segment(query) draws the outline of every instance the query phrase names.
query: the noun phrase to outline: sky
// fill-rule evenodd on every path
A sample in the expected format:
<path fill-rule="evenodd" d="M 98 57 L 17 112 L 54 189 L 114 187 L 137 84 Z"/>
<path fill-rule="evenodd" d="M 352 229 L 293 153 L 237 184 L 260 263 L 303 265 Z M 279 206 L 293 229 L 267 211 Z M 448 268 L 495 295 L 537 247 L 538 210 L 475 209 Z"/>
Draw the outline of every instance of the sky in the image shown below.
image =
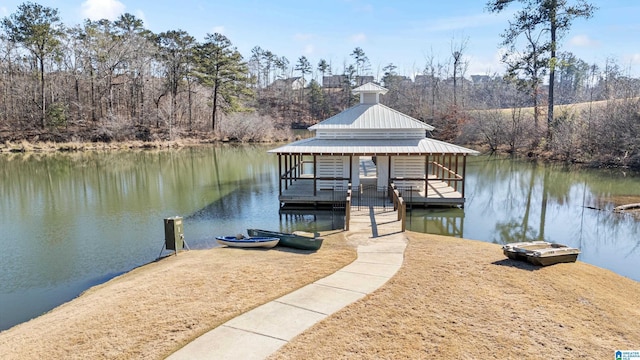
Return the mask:
<path fill-rule="evenodd" d="M 174 1 L 152 0 L 31 0 L 44 6 L 58 9 L 63 23 L 68 26 L 80 24 L 86 19 L 96 20 L 105 19 L 114 20 L 123 13 L 130 13 L 143 20 L 145 28 L 157 33 L 172 30 L 183 30 L 202 42 L 207 34 L 220 33 L 226 36 L 247 60 L 251 55 L 251 49 L 258 46 L 290 61 L 292 67 L 304 55 L 316 69 L 321 58 L 330 63 L 333 73 L 341 74 L 346 64 L 355 63 L 350 55 L 356 47 L 360 47 L 368 58 L 371 66 L 371 74 L 378 79 L 382 76 L 384 67 L 392 63 L 400 75 L 411 76 L 422 71 L 430 58 L 436 63 L 450 63 L 452 49 L 463 47 L 464 60 L 469 64 L 465 75 L 502 74 L 505 68 L 500 59 L 506 50 L 500 47 L 501 34 L 507 27 L 517 8 L 517 2 L 498 14 L 486 11 L 486 0 L 332 0 L 312 1 L 272 0 L 268 1 L 248 0 L 186 0 Z M 598 8 L 591 19 L 574 19 L 571 30 L 561 39 L 560 50 L 569 51 L 585 62 L 603 67 L 608 58 L 615 60 L 625 75 L 640 77 L 640 0 L 587 0 Z M 0 0 L 0 19 L 9 16 L 17 11 L 18 6 L 26 1 Z"/>

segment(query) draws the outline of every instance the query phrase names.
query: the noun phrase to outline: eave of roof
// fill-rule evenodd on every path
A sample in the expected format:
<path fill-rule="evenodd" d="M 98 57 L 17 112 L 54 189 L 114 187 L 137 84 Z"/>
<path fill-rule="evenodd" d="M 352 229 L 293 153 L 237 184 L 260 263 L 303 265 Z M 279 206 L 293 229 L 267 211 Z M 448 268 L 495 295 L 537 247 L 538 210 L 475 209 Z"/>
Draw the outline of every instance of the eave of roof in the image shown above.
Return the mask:
<path fill-rule="evenodd" d="M 373 140 L 360 139 L 356 140 L 348 139 L 324 139 L 310 138 L 297 141 L 269 151 L 271 153 L 281 154 L 314 155 L 377 155 L 381 156 L 392 155 L 415 155 L 448 154 L 479 155 L 479 152 L 460 146 L 429 138 L 400 140 L 395 139 Z"/>
<path fill-rule="evenodd" d="M 378 85 L 371 82 L 368 83 L 364 84 L 352 90 L 353 95 L 354 94 L 365 93 L 378 93 L 383 95 L 387 93 L 388 89 Z"/>

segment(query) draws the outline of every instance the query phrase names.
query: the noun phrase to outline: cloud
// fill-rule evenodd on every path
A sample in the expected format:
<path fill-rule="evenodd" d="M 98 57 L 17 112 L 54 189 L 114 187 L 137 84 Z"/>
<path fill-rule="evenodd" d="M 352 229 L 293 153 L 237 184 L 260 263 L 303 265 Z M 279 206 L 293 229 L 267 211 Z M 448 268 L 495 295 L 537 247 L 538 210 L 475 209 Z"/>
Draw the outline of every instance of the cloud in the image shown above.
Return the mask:
<path fill-rule="evenodd" d="M 570 45 L 581 47 L 596 47 L 600 45 L 600 44 L 597 40 L 592 39 L 587 35 L 576 35 L 569 40 Z"/>
<path fill-rule="evenodd" d="M 294 35 L 294 39 L 298 41 L 305 41 L 309 40 L 313 38 L 313 34 L 297 33 Z"/>
<path fill-rule="evenodd" d="M 462 29 L 482 27 L 495 24 L 503 24 L 512 17 L 512 12 L 505 11 L 497 14 L 491 13 L 481 13 L 465 16 L 459 16 L 435 19 L 429 22 L 422 30 L 429 32 L 436 32 L 458 30 Z"/>
<path fill-rule="evenodd" d="M 365 42 L 367 38 L 365 34 L 363 33 L 357 33 L 359 34 L 355 34 L 350 37 L 351 42 L 356 43 L 361 43 Z"/>
<path fill-rule="evenodd" d="M 225 33 L 225 27 L 221 25 L 220 26 L 216 26 L 211 29 L 213 31 L 211 32 L 212 34 L 216 33 L 224 35 Z"/>
<path fill-rule="evenodd" d="M 126 6 L 121 2 L 117 0 L 87 0 L 81 4 L 81 14 L 86 18 L 93 20 L 100 20 L 102 19 L 115 20 L 125 12 Z"/>
<path fill-rule="evenodd" d="M 315 52 L 315 48 L 314 45 L 310 44 L 307 44 L 304 48 L 303 52 L 305 56 L 306 55 L 311 55 Z"/>
<path fill-rule="evenodd" d="M 344 0 L 345 3 L 350 4 L 353 11 L 355 12 L 364 13 L 368 13 L 373 12 L 373 7 L 370 3 L 366 3 L 362 1 L 358 0 Z"/>
<path fill-rule="evenodd" d="M 147 23 L 145 15 L 143 11 L 141 10 L 137 10 L 134 15 L 135 15 L 136 18 L 142 21 L 145 26 L 147 25 Z"/>
<path fill-rule="evenodd" d="M 466 72 L 467 76 L 472 75 L 492 75 L 498 73 L 503 73 L 505 69 L 505 65 L 502 61 L 503 56 L 506 52 L 506 49 L 502 48 L 496 51 L 490 58 L 487 58 L 472 56 L 467 59 L 469 66 Z"/>
<path fill-rule="evenodd" d="M 373 12 L 373 6 L 370 4 L 362 4 L 355 7 L 354 8 L 355 11 L 361 13 L 369 13 Z"/>
<path fill-rule="evenodd" d="M 633 65 L 640 65 L 640 53 L 635 53 L 630 56 L 630 63 Z"/>

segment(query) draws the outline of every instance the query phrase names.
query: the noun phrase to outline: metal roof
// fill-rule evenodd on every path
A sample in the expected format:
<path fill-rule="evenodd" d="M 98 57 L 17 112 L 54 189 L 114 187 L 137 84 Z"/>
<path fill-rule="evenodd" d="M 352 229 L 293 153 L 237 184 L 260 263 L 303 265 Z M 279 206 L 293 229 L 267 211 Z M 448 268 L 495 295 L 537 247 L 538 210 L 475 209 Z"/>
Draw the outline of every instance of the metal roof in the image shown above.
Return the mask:
<path fill-rule="evenodd" d="M 478 155 L 479 152 L 460 146 L 429 138 L 419 139 L 397 140 L 351 140 L 322 139 L 312 138 L 297 141 L 269 151 L 271 153 L 281 154 L 324 155 L 415 155 L 442 154 L 461 154 Z"/>
<path fill-rule="evenodd" d="M 367 83 L 362 85 L 352 90 L 353 95 L 354 94 L 363 93 L 373 93 L 386 94 L 388 91 L 388 89 L 378 85 L 371 82 Z"/>
<path fill-rule="evenodd" d="M 464 154 L 479 155 L 477 151 L 425 137 L 415 138 L 390 139 L 386 137 L 365 139 L 359 138 L 355 135 L 384 133 L 384 131 L 374 132 L 362 130 L 411 130 L 424 130 L 431 131 L 435 127 L 379 103 L 377 95 L 374 103 L 361 103 L 308 128 L 310 130 L 328 131 L 326 133 L 339 133 L 352 134 L 354 138 L 346 139 L 336 139 L 326 138 L 323 133 L 314 138 L 304 139 L 269 151 L 270 153 L 285 154 L 330 155 L 416 155 L 439 154 Z M 369 94 L 380 94 L 386 93 L 387 89 L 372 83 L 367 83 L 353 90 L 354 93 Z"/>
<path fill-rule="evenodd" d="M 340 129 L 423 129 L 430 131 L 434 129 L 434 127 L 421 121 L 390 108 L 382 104 L 379 103 L 375 104 L 360 104 L 345 110 L 338 114 L 310 127 L 309 130 Z"/>

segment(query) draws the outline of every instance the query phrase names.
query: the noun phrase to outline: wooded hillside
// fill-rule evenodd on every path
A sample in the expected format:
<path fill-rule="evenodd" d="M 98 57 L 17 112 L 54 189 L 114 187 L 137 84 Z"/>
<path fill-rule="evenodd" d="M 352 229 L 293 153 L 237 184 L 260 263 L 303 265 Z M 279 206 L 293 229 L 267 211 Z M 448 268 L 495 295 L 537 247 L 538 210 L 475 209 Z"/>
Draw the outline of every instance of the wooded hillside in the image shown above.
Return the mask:
<path fill-rule="evenodd" d="M 368 81 L 375 81 L 390 90 L 381 100 L 384 104 L 437 127 L 432 136 L 442 140 L 473 145 L 493 151 L 503 151 L 606 165 L 640 167 L 640 79 L 629 77 L 613 58 L 602 67 L 586 63 L 567 52 L 559 52 L 555 60 L 555 104 L 583 104 L 556 109 L 551 122 L 546 122 L 549 86 L 541 81 L 544 67 L 533 78 L 517 68 L 507 74 L 467 74 L 465 58 L 466 42 L 452 43 L 451 55 L 443 60 L 429 55 L 423 67 L 408 75 L 398 73 L 394 64 L 388 64 L 379 78 L 375 78 L 364 50 L 358 47 L 349 56 L 352 61 L 337 68 L 322 58 L 315 67 L 304 55 L 294 62 L 256 45 L 248 56 L 239 53 L 228 38 L 221 34 L 208 34 L 201 43 L 184 31 L 172 30 L 156 34 L 145 28 L 141 20 L 127 13 L 116 20 L 87 21 L 70 27 L 61 22 L 57 10 L 32 3 L 25 3 L 1 22 L 0 32 L 0 143 L 20 141 L 93 142 L 169 140 L 183 138 L 203 138 L 245 141 L 282 140 L 291 138 L 290 128 L 304 128 L 339 112 L 356 103 L 350 90 Z"/>

